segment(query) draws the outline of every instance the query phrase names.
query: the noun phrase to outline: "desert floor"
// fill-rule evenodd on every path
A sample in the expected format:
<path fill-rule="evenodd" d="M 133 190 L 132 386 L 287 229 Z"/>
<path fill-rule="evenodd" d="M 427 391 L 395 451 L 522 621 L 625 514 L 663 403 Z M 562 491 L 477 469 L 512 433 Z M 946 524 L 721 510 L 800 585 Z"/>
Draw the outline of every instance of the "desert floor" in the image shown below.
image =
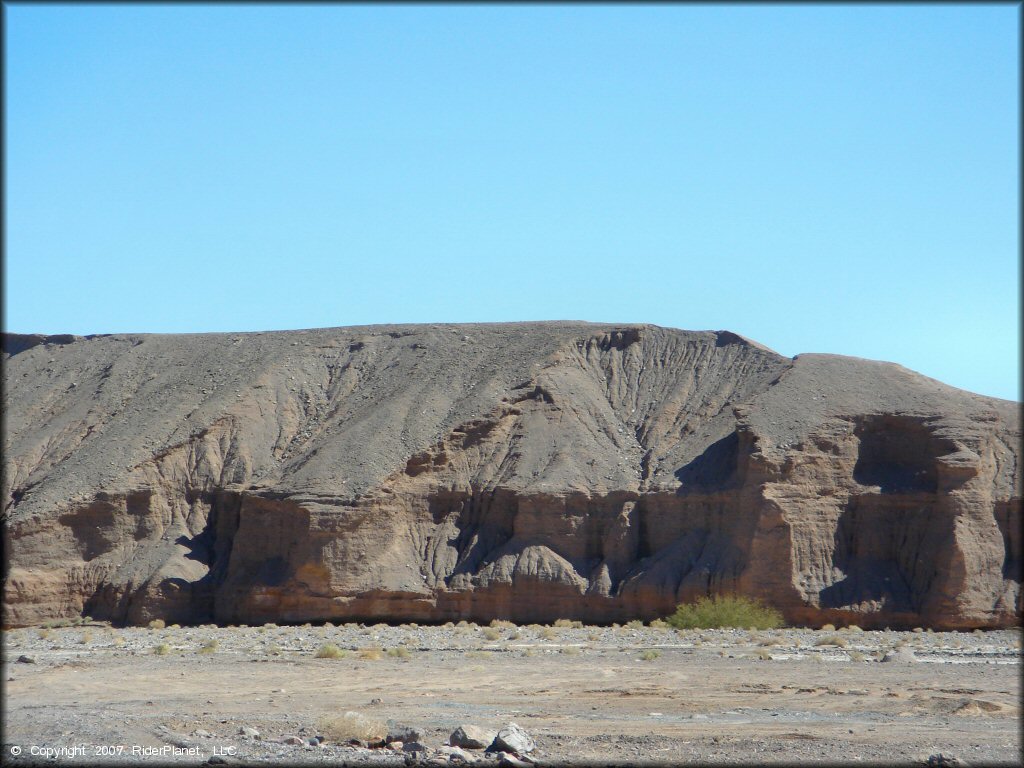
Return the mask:
<path fill-rule="evenodd" d="M 923 764 L 938 754 L 969 765 L 1020 764 L 1021 632 L 948 633 L 838 630 L 677 630 L 651 627 L 515 627 L 387 625 L 119 628 L 94 623 L 70 627 L 26 628 L 4 632 L 4 695 L 3 762 L 12 765 L 168 764 L 199 765 L 207 762 L 303 764 L 458 764 L 467 757 L 442 750 L 454 728 L 468 723 L 494 731 L 513 721 L 535 738 L 537 747 L 528 757 L 541 765 L 592 764 L 880 763 Z M 422 732 L 420 749 L 410 752 L 345 745 L 337 734 L 315 746 L 308 741 L 331 731 L 328 721 L 348 711 Z M 330 643 L 345 651 L 343 658 L 317 658 L 317 652 Z M 499 759 L 468 751 L 468 760 L 494 766 Z M 917 660 L 880 661 L 895 648 Z"/>

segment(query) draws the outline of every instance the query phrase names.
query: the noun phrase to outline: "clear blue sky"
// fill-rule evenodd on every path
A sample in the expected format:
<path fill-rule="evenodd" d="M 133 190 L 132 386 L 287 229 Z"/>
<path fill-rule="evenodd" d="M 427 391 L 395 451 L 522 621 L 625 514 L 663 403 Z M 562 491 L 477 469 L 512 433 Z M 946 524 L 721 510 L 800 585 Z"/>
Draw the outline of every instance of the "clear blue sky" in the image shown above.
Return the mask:
<path fill-rule="evenodd" d="M 1019 399 L 1019 8 L 1013 5 L 630 6 L 146 6 L 59 6 L 6 4 L 6 156 L 5 329 L 18 332 L 181 332 L 282 329 L 376 323 L 581 319 L 737 331 L 784 353 L 829 352 L 893 361 L 961 388 L 1011 399 Z"/>

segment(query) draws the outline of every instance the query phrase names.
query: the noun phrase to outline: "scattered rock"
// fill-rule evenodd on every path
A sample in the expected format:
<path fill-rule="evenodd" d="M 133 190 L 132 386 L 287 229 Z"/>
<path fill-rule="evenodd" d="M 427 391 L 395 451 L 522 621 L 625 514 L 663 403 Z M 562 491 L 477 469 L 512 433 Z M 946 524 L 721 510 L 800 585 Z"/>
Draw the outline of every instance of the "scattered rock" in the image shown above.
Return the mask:
<path fill-rule="evenodd" d="M 438 749 L 439 753 L 447 757 L 449 762 L 474 762 L 478 759 L 473 754 L 457 746 L 443 746 Z"/>
<path fill-rule="evenodd" d="M 425 745 L 417 741 L 402 742 L 402 751 L 407 752 L 425 752 L 426 749 Z"/>
<path fill-rule="evenodd" d="M 481 727 L 469 724 L 459 726 L 449 737 L 449 744 L 454 747 L 460 747 L 466 749 L 485 749 L 491 745 L 497 735 L 493 732 Z"/>
<path fill-rule="evenodd" d="M 300 746 L 306 743 L 304 740 L 296 736 L 290 735 L 281 738 L 279 743 L 283 744 L 296 746 Z"/>
<path fill-rule="evenodd" d="M 32 657 L 25 655 L 20 655 L 17 659 L 17 663 L 35 664 L 36 660 Z"/>
<path fill-rule="evenodd" d="M 969 768 L 968 763 L 955 757 L 945 755 L 939 753 L 928 756 L 926 765 L 932 768 Z"/>
<path fill-rule="evenodd" d="M 198 729 L 193 732 L 193 736 L 200 738 L 212 738 L 213 734 L 203 729 Z"/>
<path fill-rule="evenodd" d="M 260 734 L 258 730 L 254 728 L 247 726 L 241 726 L 238 731 L 239 734 L 247 738 L 260 739 Z"/>
<path fill-rule="evenodd" d="M 511 752 L 520 755 L 533 751 L 536 745 L 532 737 L 523 729 L 514 723 L 507 723 L 497 734 L 487 750 L 491 752 Z"/>

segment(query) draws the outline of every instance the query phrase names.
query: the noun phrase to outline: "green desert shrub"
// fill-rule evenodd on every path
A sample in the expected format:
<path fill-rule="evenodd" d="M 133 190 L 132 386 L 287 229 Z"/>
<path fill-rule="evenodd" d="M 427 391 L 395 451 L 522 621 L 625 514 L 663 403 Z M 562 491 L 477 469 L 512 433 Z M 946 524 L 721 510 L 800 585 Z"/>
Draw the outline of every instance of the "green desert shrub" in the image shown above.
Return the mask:
<path fill-rule="evenodd" d="M 642 652 L 639 658 L 644 661 L 652 661 L 658 658 L 661 654 L 659 650 L 655 649 L 650 649 Z"/>
<path fill-rule="evenodd" d="M 157 645 L 154 649 L 154 654 L 159 655 L 165 655 L 169 654 L 171 649 L 169 645 L 165 643 Z"/>
<path fill-rule="evenodd" d="M 678 629 L 710 629 L 727 627 L 738 628 L 775 629 L 784 625 L 781 613 L 755 599 L 734 595 L 717 595 L 712 597 L 703 597 L 693 603 L 680 605 L 673 614 L 665 619 L 669 625 Z"/>

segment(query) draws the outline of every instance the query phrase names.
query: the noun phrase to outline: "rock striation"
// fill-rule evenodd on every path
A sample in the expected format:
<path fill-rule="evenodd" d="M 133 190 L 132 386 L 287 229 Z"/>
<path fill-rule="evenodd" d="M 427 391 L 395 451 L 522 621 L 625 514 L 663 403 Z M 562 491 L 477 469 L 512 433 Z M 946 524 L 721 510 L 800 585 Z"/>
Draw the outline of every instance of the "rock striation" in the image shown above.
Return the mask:
<path fill-rule="evenodd" d="M 371 326 L 269 333 L 77 336 L 4 335 L 3 476 L 5 627 L 79 615 L 137 624 L 150 621 L 244 623 L 350 620 L 434 621 L 500 618 L 529 623 L 568 618 L 600 623 L 666 615 L 679 603 L 713 592 L 737 592 L 765 599 L 796 624 L 853 622 L 865 627 L 995 628 L 1019 623 L 1021 612 L 1021 444 L 1019 404 L 960 391 L 896 365 L 819 353 L 788 358 L 730 332 L 689 332 L 652 326 L 557 323 Z"/>

